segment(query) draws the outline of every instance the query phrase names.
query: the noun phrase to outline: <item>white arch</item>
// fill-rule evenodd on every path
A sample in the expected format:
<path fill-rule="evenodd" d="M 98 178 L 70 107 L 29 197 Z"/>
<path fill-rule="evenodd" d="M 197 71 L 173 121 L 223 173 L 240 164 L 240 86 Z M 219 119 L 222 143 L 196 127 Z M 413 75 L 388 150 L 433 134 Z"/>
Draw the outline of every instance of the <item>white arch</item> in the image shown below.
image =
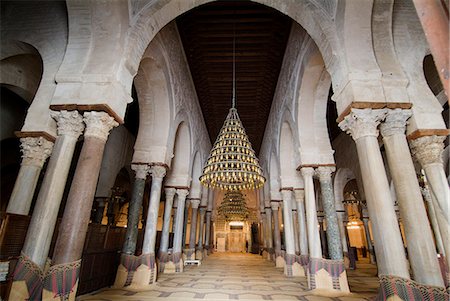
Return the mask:
<path fill-rule="evenodd" d="M 189 126 L 186 122 L 182 122 L 178 125 L 175 137 L 174 150 L 173 149 L 174 156 L 171 163 L 171 167 L 166 178 L 165 185 L 172 186 L 189 187 L 191 179 L 189 171 L 191 162 L 190 150 L 191 148 L 191 138 Z"/>
<path fill-rule="evenodd" d="M 280 200 L 282 199 L 280 191 L 281 186 L 280 183 L 280 174 L 279 161 L 275 152 L 273 151 L 271 152 L 270 161 L 269 183 L 270 187 L 270 200 Z"/>
<path fill-rule="evenodd" d="M 199 151 L 197 151 L 193 157 L 194 158 L 192 166 L 192 181 L 189 196 L 189 198 L 201 198 L 202 187 L 199 179 L 201 175 L 202 171 L 202 167 L 201 156 Z"/>
<path fill-rule="evenodd" d="M 294 137 L 292 132 L 290 123 L 287 121 L 283 121 L 280 132 L 280 175 L 281 187 L 286 187 L 299 188 L 304 186 L 301 178 L 298 171 L 296 169 L 298 165 L 297 156 L 295 151 L 294 142 Z"/>
<path fill-rule="evenodd" d="M 343 211 L 344 209 L 343 203 L 344 197 L 344 189 L 346 185 L 349 181 L 355 179 L 356 181 L 356 178 L 353 172 L 348 168 L 339 168 L 336 173 L 334 179 L 334 186 L 335 206 L 336 210 L 338 210 Z"/>

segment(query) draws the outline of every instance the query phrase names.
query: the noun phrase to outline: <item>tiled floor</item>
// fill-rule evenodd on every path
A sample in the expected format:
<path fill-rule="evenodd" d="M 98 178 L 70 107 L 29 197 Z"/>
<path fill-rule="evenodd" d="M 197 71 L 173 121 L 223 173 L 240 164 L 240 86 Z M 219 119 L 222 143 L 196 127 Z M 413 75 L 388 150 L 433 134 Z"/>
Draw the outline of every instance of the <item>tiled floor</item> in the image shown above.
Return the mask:
<path fill-rule="evenodd" d="M 202 266 L 187 266 L 184 273 L 176 274 L 162 274 L 158 275 L 158 281 L 153 290 L 140 292 L 112 289 L 107 289 L 92 295 L 81 296 L 76 300 L 91 301 L 109 301 L 122 300 L 142 301 L 146 300 L 169 301 L 181 300 L 186 301 L 193 301 L 206 300 L 210 301 L 233 300 L 242 300 L 246 301 L 255 300 L 329 300 L 337 301 L 369 300 L 375 295 L 379 280 L 375 277 L 376 271 L 372 265 L 365 264 L 363 268 L 352 271 L 348 271 L 350 287 L 354 293 L 350 295 L 341 297 L 326 297 L 314 295 L 307 289 L 306 278 L 285 278 L 282 269 L 276 269 L 273 264 L 257 255 L 234 253 L 215 253 L 204 260 Z"/>

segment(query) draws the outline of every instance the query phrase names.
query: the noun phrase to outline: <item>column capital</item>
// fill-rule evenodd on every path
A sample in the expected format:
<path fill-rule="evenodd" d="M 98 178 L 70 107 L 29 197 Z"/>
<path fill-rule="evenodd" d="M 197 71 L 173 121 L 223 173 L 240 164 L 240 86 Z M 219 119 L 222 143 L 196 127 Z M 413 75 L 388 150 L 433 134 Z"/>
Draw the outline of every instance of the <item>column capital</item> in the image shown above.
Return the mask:
<path fill-rule="evenodd" d="M 388 137 L 396 134 L 400 134 L 404 135 L 406 130 L 407 120 L 412 116 L 412 111 L 408 109 L 402 109 L 398 108 L 396 109 L 388 109 L 386 117 L 384 122 L 380 126 L 381 133 L 383 137 Z"/>
<path fill-rule="evenodd" d="M 189 190 L 187 189 L 176 189 L 176 192 L 179 198 L 177 199 L 180 199 L 185 200 L 188 194 L 189 194 Z"/>
<path fill-rule="evenodd" d="M 378 132 L 377 128 L 380 122 L 385 118 L 388 109 L 356 109 L 352 108 L 350 114 L 345 117 L 344 120 L 339 123 L 339 127 L 345 132 L 351 135 L 355 141 L 362 137 L 372 136 L 376 137 L 378 136 Z"/>
<path fill-rule="evenodd" d="M 284 189 L 280 191 L 282 192 L 281 193 L 283 198 L 283 202 L 286 201 L 290 200 L 292 199 L 292 195 L 293 191 L 291 190 Z"/>
<path fill-rule="evenodd" d="M 150 167 L 151 174 L 153 179 L 161 179 L 161 180 L 165 177 L 166 173 L 166 168 L 163 166 L 158 165 L 154 165 Z"/>
<path fill-rule="evenodd" d="M 314 168 L 310 167 L 302 167 L 300 170 L 301 173 L 303 177 L 313 177 L 314 173 Z"/>
<path fill-rule="evenodd" d="M 150 166 L 147 164 L 131 164 L 131 169 L 135 171 L 135 178 L 137 179 L 141 179 L 145 180 L 150 172 Z"/>
<path fill-rule="evenodd" d="M 418 162 L 424 167 L 430 164 L 437 163 L 442 163 L 442 155 L 444 148 L 444 141 L 446 138 L 446 136 L 424 136 L 410 141 L 411 152 Z"/>
<path fill-rule="evenodd" d="M 50 115 L 57 123 L 57 131 L 59 136 L 65 135 L 70 136 L 76 139 L 82 134 L 85 128 L 82 115 L 77 111 L 72 111 L 63 110 L 59 111 L 50 111 Z"/>
<path fill-rule="evenodd" d="M 54 143 L 49 141 L 42 137 L 26 137 L 20 138 L 21 146 L 20 144 L 22 155 L 22 161 L 21 165 L 36 166 L 42 168 L 46 160 L 50 155 L 52 151 Z"/>
<path fill-rule="evenodd" d="M 319 181 L 322 181 L 331 180 L 332 173 L 335 172 L 336 168 L 333 166 L 320 166 L 316 169 L 315 173 L 319 179 Z"/>
<path fill-rule="evenodd" d="M 113 128 L 119 125 L 109 114 L 105 112 L 95 111 L 90 111 L 83 114 L 83 120 L 86 124 L 85 137 L 94 137 L 104 141 L 106 141 L 111 130 Z"/>
<path fill-rule="evenodd" d="M 305 201 L 305 190 L 301 189 L 294 189 L 295 202 L 296 201 L 298 203 L 304 203 Z"/>
<path fill-rule="evenodd" d="M 271 205 L 270 203 L 272 211 L 277 211 L 279 208 L 279 202 L 277 201 L 271 201 Z"/>
<path fill-rule="evenodd" d="M 200 204 L 200 200 L 198 199 L 190 199 L 192 208 L 195 209 L 197 209 L 198 208 Z"/>
<path fill-rule="evenodd" d="M 166 199 L 173 199 L 176 193 L 176 189 L 174 188 L 166 188 L 164 189 L 165 193 Z"/>

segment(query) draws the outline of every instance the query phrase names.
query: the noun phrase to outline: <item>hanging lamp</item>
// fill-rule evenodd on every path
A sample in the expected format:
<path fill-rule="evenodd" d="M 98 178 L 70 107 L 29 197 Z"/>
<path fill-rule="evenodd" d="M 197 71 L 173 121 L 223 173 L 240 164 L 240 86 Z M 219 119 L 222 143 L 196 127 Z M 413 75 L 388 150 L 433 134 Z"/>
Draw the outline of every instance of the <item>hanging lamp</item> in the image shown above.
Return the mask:
<path fill-rule="evenodd" d="M 241 191 L 227 191 L 225 194 L 222 202 L 218 209 L 218 213 L 221 217 L 227 221 L 244 221 L 248 219 L 250 212 L 246 204 L 245 198 Z"/>
<path fill-rule="evenodd" d="M 210 153 L 199 181 L 208 188 L 234 191 L 248 189 L 257 189 L 263 186 L 265 180 L 258 160 L 239 117 L 236 106 L 235 45 L 235 35 L 233 38 L 233 77 L 232 100 L 232 105 Z"/>

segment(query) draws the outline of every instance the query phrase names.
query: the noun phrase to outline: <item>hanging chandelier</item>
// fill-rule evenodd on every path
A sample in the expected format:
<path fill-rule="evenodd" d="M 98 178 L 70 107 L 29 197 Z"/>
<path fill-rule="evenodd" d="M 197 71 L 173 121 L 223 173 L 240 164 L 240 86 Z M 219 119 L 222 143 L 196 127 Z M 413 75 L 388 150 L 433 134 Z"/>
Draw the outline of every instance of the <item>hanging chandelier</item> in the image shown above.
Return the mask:
<path fill-rule="evenodd" d="M 245 199 L 241 191 L 229 191 L 226 192 L 222 202 L 218 209 L 219 216 L 223 217 L 227 221 L 244 221 L 249 217 L 250 213 L 249 209 L 247 208 Z"/>
<path fill-rule="evenodd" d="M 200 181 L 203 185 L 213 189 L 230 190 L 234 191 L 248 189 L 257 189 L 263 186 L 265 179 L 262 174 L 262 170 L 238 114 L 235 103 L 236 96 L 235 63 L 235 38 L 233 38 L 233 78 L 232 101 L 232 106 L 218 135 L 205 165 L 203 171 Z"/>

